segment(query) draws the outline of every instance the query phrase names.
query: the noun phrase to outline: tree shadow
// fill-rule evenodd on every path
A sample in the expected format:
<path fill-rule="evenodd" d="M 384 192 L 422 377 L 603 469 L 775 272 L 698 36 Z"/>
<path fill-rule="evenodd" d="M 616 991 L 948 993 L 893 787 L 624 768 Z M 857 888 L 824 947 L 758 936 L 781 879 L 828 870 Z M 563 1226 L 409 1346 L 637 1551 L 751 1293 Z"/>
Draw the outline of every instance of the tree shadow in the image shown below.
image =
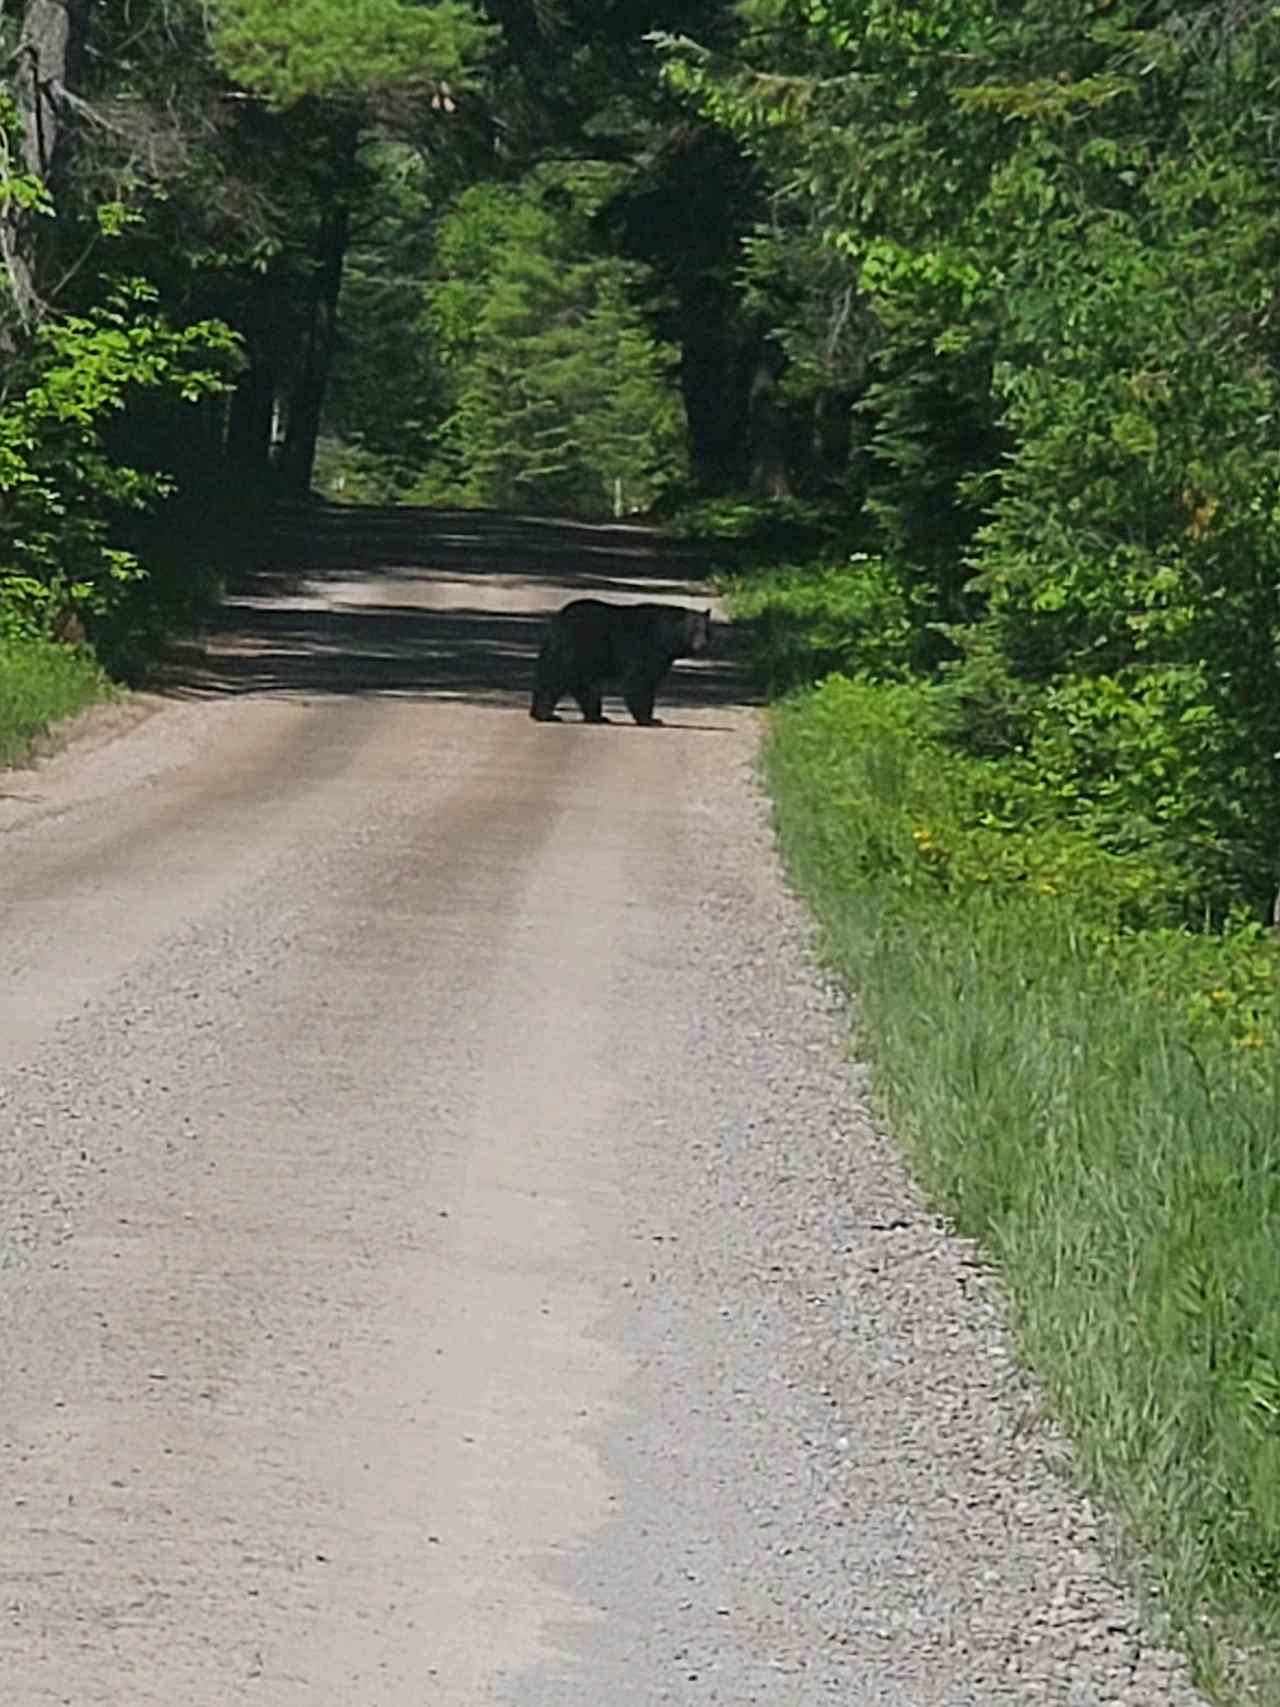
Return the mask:
<path fill-rule="evenodd" d="M 470 605 L 344 602 L 339 584 L 434 581 L 457 584 L 473 579 L 491 600 L 496 584 L 561 586 L 565 598 L 588 593 L 625 599 L 709 596 L 697 583 L 706 560 L 648 530 L 479 513 L 333 507 L 282 514 L 266 569 L 243 577 L 207 621 L 202 641 L 175 645 L 157 669 L 154 686 L 178 698 L 258 694 L 394 696 L 526 707 L 547 613 Z M 752 703 L 740 645 L 731 631 L 717 623 L 711 656 L 679 662 L 659 691 L 659 711 Z M 569 721 L 579 714 L 567 700 L 561 711 Z"/>
<path fill-rule="evenodd" d="M 273 528 L 272 579 L 319 581 L 381 575 L 429 581 L 467 576 L 558 583 L 568 580 L 585 590 L 619 590 L 632 583 L 649 596 L 689 593 L 688 582 L 703 580 L 712 562 L 707 544 L 671 539 L 648 527 L 624 523 L 596 523 L 477 510 L 441 510 L 402 506 L 308 505 L 280 509 Z"/>

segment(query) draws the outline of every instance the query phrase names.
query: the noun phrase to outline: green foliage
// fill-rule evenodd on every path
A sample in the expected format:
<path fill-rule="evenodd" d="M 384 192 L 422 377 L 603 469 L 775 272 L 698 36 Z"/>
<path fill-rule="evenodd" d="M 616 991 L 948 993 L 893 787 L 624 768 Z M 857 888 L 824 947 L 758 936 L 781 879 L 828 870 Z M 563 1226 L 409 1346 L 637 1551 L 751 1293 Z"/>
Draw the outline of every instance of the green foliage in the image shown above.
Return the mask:
<path fill-rule="evenodd" d="M 216 55 L 233 77 L 277 106 L 288 107 L 307 97 L 332 100 L 362 98 L 379 89 L 434 89 L 450 80 L 456 87 L 467 75 L 467 65 L 484 47 L 489 31 L 474 7 L 461 0 L 436 0 L 419 5 L 410 0 L 364 0 L 357 6 L 342 0 L 215 0 L 213 41 Z"/>
<path fill-rule="evenodd" d="M 10 216 L 15 212 L 51 215 L 54 207 L 47 187 L 38 175 L 21 167 L 22 145 L 20 120 L 13 98 L 7 89 L 0 88 L 0 214 Z M 0 46 L 7 45 L 0 35 Z"/>
<path fill-rule="evenodd" d="M 427 289 L 424 320 L 451 405 L 438 436 L 438 457 L 412 491 L 428 501 L 565 510 L 587 516 L 644 511 L 683 470 L 683 435 L 672 379 L 674 352 L 654 341 L 630 301 L 639 268 L 592 252 L 589 219 L 610 187 L 611 174 L 586 165 L 537 172 L 517 186 L 479 184 L 461 193 L 439 223 L 436 260 L 439 276 Z"/>
<path fill-rule="evenodd" d="M 103 617 L 143 572 L 133 554 L 112 542 L 112 517 L 153 506 L 171 487 L 164 473 L 126 464 L 113 455 L 107 441 L 112 420 L 139 394 L 162 395 L 190 405 L 226 387 L 225 372 L 237 342 L 223 325 L 210 320 L 175 330 L 151 309 L 156 293 L 141 281 L 118 282 L 105 303 L 87 314 L 46 321 L 39 331 L 24 384 L 13 391 L 0 409 L 0 604 L 30 627 L 44 625 L 69 608 Z"/>
<path fill-rule="evenodd" d="M 1171 895 L 1165 868 L 1139 853 L 1124 856 L 1100 846 L 1083 825 L 1060 813 L 1031 768 L 1017 761 L 996 766 L 946 745 L 935 690 L 918 682 L 876 684 L 832 675 L 823 684 L 808 713 L 808 736 L 822 747 L 834 796 L 848 805 L 850 846 L 832 850 L 842 870 L 871 882 L 889 877 L 904 894 L 944 895 L 951 905 L 1002 904 L 1032 896 L 1057 909 L 1068 908 L 1076 924 L 1107 938 L 1124 929 L 1162 927 L 1176 918 L 1177 895 Z M 874 813 L 860 797 L 869 788 L 885 795 Z M 843 754 L 838 736 L 863 731 Z"/>
<path fill-rule="evenodd" d="M 774 189 L 773 223 L 844 260 L 866 366 L 859 406 L 873 549 L 886 559 L 936 643 L 930 663 L 945 664 L 950 730 L 976 752 L 1023 755 L 1046 793 L 1105 847 L 1166 860 L 1187 912 L 1220 920 L 1240 899 L 1261 910 L 1274 890 L 1280 791 L 1280 560 L 1275 522 L 1280 481 L 1280 398 L 1273 352 L 1277 306 L 1272 162 L 1256 123 L 1280 70 L 1280 34 L 1266 9 L 1211 9 L 1198 17 L 1098 0 L 1072 15 L 1023 3 L 995 11 L 967 0 L 934 0 L 909 8 L 840 0 L 743 0 L 740 59 L 668 41 L 669 79 L 697 109 L 749 147 Z M 774 288 L 766 299 L 796 340 L 813 311 Z"/>
<path fill-rule="evenodd" d="M 1219 911 L 1237 894 L 1265 894 L 1275 861 L 1270 826 L 1280 805 L 1274 759 L 1280 738 L 1276 645 L 1280 562 L 1273 525 L 1280 485 L 1280 443 L 1270 429 L 1274 385 L 1261 361 L 1263 279 L 1272 269 L 1269 220 L 1260 219 L 1261 185 L 1248 167 L 1172 159 L 1147 164 L 1138 177 L 1131 155 L 1119 162 L 1134 178 L 1125 209 L 1088 223 L 1069 244 L 1042 177 L 1027 158 L 1014 157 L 995 188 L 999 206 L 1016 227 L 1035 219 L 1042 227 L 1029 252 L 1008 252 L 1010 353 L 994 370 L 993 389 L 1014 442 L 972 557 L 986 612 L 978 635 L 958 637 L 963 648 L 999 655 L 1008 676 L 1029 686 L 1022 737 L 1068 789 L 1093 796 L 1100 821 L 1114 815 L 1117 833 L 1144 816 L 1200 870 L 1205 902 Z"/>
<path fill-rule="evenodd" d="M 718 545 L 727 539 L 742 542 L 752 556 L 769 565 L 782 553 L 802 557 L 839 547 L 850 535 L 849 517 L 840 504 L 811 498 L 785 497 L 772 498 L 732 497 L 688 499 L 674 490 L 663 510 L 672 529 L 690 537 L 714 540 Z"/>
<path fill-rule="evenodd" d="M 750 626 L 758 673 L 770 694 L 780 694 L 833 672 L 889 679 L 905 675 L 920 661 L 921 631 L 913 616 L 910 591 L 895 577 L 883 559 L 858 552 L 844 561 L 797 565 L 786 563 L 726 578 L 725 589 L 732 602 L 735 620 Z"/>
<path fill-rule="evenodd" d="M 361 215 L 346 261 L 341 306 L 341 329 L 325 410 L 325 426 L 317 456 L 315 488 L 342 502 L 392 502 L 415 483 L 432 456 L 433 436 L 445 414 L 440 355 L 424 319 L 423 293 L 432 275 L 436 229 L 427 211 L 451 195 L 452 174 L 400 143 L 385 138 L 368 144 L 362 154 L 366 178 Z"/>
<path fill-rule="evenodd" d="M 832 679 L 778 708 L 767 762 L 783 845 L 793 873 L 818 910 L 828 955 L 856 993 L 860 1053 L 872 1063 L 877 1096 L 935 1200 L 998 1261 L 1020 1346 L 1072 1441 L 1074 1474 L 1119 1517 L 1205 1683 L 1224 1701 L 1269 1700 L 1280 1685 L 1275 1591 L 1280 1560 L 1277 1428 L 1280 1314 L 1273 1274 L 1280 1229 L 1280 1013 L 1275 945 L 1256 924 L 1237 917 L 1222 934 L 1196 936 L 1158 922 L 1175 910 L 1161 866 L 1101 849 L 1049 803 L 1028 773 L 956 753 L 943 738 L 935 690 L 923 685 Z"/>

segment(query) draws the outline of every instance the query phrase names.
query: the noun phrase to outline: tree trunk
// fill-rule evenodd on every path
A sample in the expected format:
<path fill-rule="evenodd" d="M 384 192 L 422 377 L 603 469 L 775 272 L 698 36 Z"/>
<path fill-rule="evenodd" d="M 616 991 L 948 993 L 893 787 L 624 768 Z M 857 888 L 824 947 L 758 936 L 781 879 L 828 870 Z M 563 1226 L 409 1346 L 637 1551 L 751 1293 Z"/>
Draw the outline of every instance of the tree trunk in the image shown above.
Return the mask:
<path fill-rule="evenodd" d="M 305 497 L 310 489 L 322 412 L 336 343 L 338 308 L 345 258 L 350 236 L 352 185 L 359 133 L 353 124 L 335 135 L 332 152 L 333 177 L 330 201 L 322 212 L 318 228 L 310 284 L 308 310 L 298 368 L 290 394 L 286 431 L 279 463 L 283 484 L 294 496 Z"/>
<path fill-rule="evenodd" d="M 746 486 L 748 467 L 748 386 L 744 384 L 741 342 L 734 327 L 731 293 L 716 281 L 703 276 L 688 280 L 680 289 L 681 346 L 680 381 L 688 426 L 691 472 L 699 490 L 712 496 L 741 490 Z"/>
<path fill-rule="evenodd" d="M 816 474 L 823 482 L 839 482 L 848 476 L 852 451 L 852 402 L 843 393 L 827 390 L 816 392 L 813 401 L 810 428 L 811 461 Z"/>
<path fill-rule="evenodd" d="M 231 466 L 256 482 L 265 482 L 270 466 L 271 430 L 276 398 L 276 375 L 273 367 L 267 362 L 254 362 L 240 376 L 231 399 L 226 438 L 226 459 Z"/>
<path fill-rule="evenodd" d="M 21 160 L 8 161 L 0 154 L 0 166 L 37 177 L 55 199 L 61 186 L 67 134 L 68 87 L 77 77 L 87 38 L 90 0 L 27 0 L 18 47 L 14 56 L 10 91 L 16 108 L 20 134 Z M 7 274 L 20 333 L 28 334 L 43 312 L 41 293 L 41 225 L 47 232 L 51 222 L 37 220 L 14 199 L 0 205 L 0 255 Z"/>
<path fill-rule="evenodd" d="M 236 471 L 261 487 L 270 474 L 275 425 L 284 375 L 289 372 L 297 334 L 290 302 L 290 275 L 282 265 L 255 275 L 237 318 L 245 343 L 247 365 L 237 379 L 228 410 L 224 453 L 227 461 Z"/>
<path fill-rule="evenodd" d="M 785 365 L 785 354 L 773 340 L 763 339 L 756 349 L 748 402 L 748 422 L 750 455 L 749 488 L 752 496 L 767 499 L 791 496 L 791 485 L 786 454 L 787 423 L 777 397 L 778 381 Z"/>

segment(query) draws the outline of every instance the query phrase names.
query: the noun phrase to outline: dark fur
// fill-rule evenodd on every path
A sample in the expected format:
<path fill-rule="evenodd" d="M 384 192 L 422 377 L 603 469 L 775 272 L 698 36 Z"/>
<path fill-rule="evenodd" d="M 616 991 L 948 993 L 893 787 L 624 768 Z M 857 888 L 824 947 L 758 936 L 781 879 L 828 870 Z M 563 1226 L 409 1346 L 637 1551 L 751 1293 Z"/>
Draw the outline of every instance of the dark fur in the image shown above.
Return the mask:
<path fill-rule="evenodd" d="M 551 618 L 538 658 L 530 715 L 538 721 L 556 721 L 556 706 L 566 692 L 573 694 L 587 723 L 605 722 L 600 694 L 603 684 L 616 683 L 636 724 L 655 725 L 654 701 L 657 688 L 677 658 L 699 654 L 710 645 L 710 612 L 663 604 L 611 605 L 596 599 L 578 599 L 567 604 Z"/>

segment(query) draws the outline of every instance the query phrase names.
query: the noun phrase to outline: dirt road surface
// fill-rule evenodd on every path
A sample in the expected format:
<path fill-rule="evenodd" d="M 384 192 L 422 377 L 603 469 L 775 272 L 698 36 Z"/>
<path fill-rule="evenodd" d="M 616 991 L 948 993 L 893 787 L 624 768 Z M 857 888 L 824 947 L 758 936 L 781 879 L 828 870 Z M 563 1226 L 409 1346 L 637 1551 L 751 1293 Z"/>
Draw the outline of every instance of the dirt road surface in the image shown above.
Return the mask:
<path fill-rule="evenodd" d="M 891 1149 L 866 1122 L 841 1020 L 806 954 L 803 920 L 781 887 L 753 774 L 757 717 L 723 658 L 676 672 L 665 695 L 666 729 L 533 724 L 524 713 L 540 614 L 574 592 L 695 599 L 687 561 L 656 556 L 645 535 L 473 517 L 333 511 L 279 546 L 280 581 L 229 603 L 202 654 L 175 661 L 161 693 L 34 770 L 0 778 L 0 1703 L 86 1707 L 642 1707 L 677 1704 L 1175 1704 L 1195 1699 L 1101 1566 L 1093 1523 L 1045 1468 L 980 1270 L 913 1199 Z"/>

